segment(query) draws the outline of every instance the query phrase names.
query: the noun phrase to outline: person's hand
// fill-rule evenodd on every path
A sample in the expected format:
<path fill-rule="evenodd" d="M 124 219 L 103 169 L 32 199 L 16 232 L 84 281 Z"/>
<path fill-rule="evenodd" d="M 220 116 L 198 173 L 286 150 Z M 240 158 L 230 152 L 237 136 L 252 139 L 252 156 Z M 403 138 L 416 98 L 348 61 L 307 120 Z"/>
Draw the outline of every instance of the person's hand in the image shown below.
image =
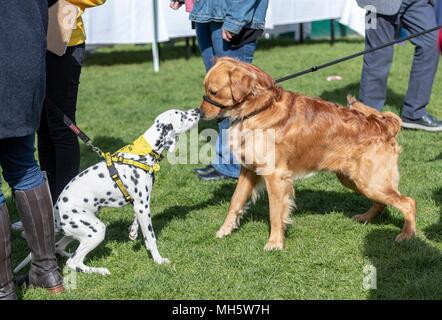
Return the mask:
<path fill-rule="evenodd" d="M 171 9 L 172 8 L 174 10 L 178 10 L 182 5 L 183 4 L 178 1 L 171 1 L 169 5 Z"/>
<path fill-rule="evenodd" d="M 222 31 L 222 37 L 225 41 L 230 42 L 231 40 L 235 35 L 235 34 L 231 32 L 224 29 Z"/>

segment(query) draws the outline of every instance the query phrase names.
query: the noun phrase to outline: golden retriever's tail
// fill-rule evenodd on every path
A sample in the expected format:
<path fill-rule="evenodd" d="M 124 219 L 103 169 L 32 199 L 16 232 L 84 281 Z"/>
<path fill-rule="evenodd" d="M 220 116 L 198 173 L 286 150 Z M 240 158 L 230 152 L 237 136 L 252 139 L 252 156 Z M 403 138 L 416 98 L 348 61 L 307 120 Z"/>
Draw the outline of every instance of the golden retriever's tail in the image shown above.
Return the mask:
<path fill-rule="evenodd" d="M 387 125 L 388 133 L 392 136 L 396 138 L 397 137 L 399 133 L 401 128 L 402 122 L 401 118 L 395 114 L 391 112 L 382 112 L 381 114 L 383 119 L 386 123 Z"/>
<path fill-rule="evenodd" d="M 380 112 L 373 108 L 367 106 L 361 102 L 357 100 L 354 96 L 350 95 L 348 95 L 347 98 L 347 104 L 348 108 L 356 110 L 362 113 L 367 116 L 372 115 L 378 115 L 381 113 Z"/>
<path fill-rule="evenodd" d="M 356 110 L 362 113 L 366 116 L 375 116 L 385 124 L 388 135 L 396 138 L 400 131 L 402 122 L 401 118 L 395 114 L 391 112 L 378 112 L 375 108 L 369 107 L 357 100 L 354 96 L 348 95 L 347 98 L 348 108 Z"/>

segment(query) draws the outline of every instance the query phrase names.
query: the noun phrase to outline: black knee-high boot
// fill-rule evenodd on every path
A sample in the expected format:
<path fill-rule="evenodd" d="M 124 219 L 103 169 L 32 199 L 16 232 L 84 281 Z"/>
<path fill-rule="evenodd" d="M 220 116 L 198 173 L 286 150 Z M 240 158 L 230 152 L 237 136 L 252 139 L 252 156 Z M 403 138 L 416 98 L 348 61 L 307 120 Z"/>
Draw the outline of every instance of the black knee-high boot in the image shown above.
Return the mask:
<path fill-rule="evenodd" d="M 60 293 L 64 291 L 63 280 L 59 272 L 55 252 L 55 238 L 54 223 L 52 201 L 46 177 L 44 183 L 37 187 L 26 191 L 15 191 L 16 204 L 22 221 L 25 233 L 25 237 L 32 254 L 32 264 L 28 276 L 28 282 L 30 286 L 45 288 L 52 293 Z"/>
<path fill-rule="evenodd" d="M 10 223 L 9 216 L 6 204 L 1 204 L 0 207 L 0 300 L 16 300 L 17 298 L 16 293 L 11 266 L 11 260 L 10 262 L 11 252 L 11 242 Z"/>

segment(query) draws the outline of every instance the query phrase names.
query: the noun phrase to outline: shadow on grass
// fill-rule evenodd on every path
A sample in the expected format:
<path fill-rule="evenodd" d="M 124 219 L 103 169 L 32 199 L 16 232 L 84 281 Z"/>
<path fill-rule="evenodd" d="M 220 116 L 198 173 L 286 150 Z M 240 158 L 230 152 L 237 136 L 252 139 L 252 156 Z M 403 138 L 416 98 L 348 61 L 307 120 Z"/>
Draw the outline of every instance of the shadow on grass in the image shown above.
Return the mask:
<path fill-rule="evenodd" d="M 215 191 L 210 199 L 193 205 L 183 206 L 172 206 L 167 208 L 161 212 L 155 212 L 152 216 L 152 221 L 157 238 L 159 237 L 163 229 L 167 227 L 173 220 L 180 219 L 184 219 L 191 212 L 200 210 L 229 200 L 234 190 L 234 184 L 222 184 Z M 121 219 L 110 224 L 107 228 L 107 234 L 106 241 L 126 242 L 129 241 L 128 236 L 128 229 L 130 225 L 127 221 Z M 139 250 L 144 247 L 144 243 L 142 241 L 142 234 L 140 229 L 138 240 L 134 242 L 134 250 Z"/>
<path fill-rule="evenodd" d="M 326 214 L 332 212 L 342 212 L 345 217 L 350 218 L 358 214 L 363 214 L 372 206 L 372 202 L 364 196 L 349 190 L 350 191 L 341 192 L 303 189 L 297 192 L 296 200 L 297 208 L 294 213 L 294 217 L 296 220 L 296 215 L 315 214 Z M 391 214 L 388 206 L 378 217 L 371 222 L 372 224 L 379 225 L 389 225 L 394 226 L 400 229 L 402 228 L 404 221 L 401 217 L 397 217 Z"/>
<path fill-rule="evenodd" d="M 319 97 L 323 99 L 329 101 L 338 103 L 345 106 L 348 103 L 346 98 L 348 94 L 355 95 L 353 96 L 358 97 L 359 93 L 359 83 L 352 83 L 340 88 L 334 90 L 328 91 L 324 91 Z M 393 107 L 395 113 L 400 114 L 403 105 L 403 101 L 404 97 L 401 95 L 396 93 L 392 89 L 388 88 L 387 93 L 387 104 Z"/>
<path fill-rule="evenodd" d="M 368 234 L 365 240 L 364 247 L 364 256 L 368 259 L 367 264 L 373 265 L 376 269 L 377 289 L 370 290 L 369 299 L 442 299 L 442 287 L 439 280 L 442 279 L 442 255 L 439 250 L 430 246 L 425 242 L 417 238 L 401 243 L 397 243 L 393 240 L 398 233 L 393 230 L 376 230 Z"/>
<path fill-rule="evenodd" d="M 297 215 L 324 214 L 332 212 L 343 212 L 344 216 L 351 218 L 353 215 L 363 213 L 371 206 L 371 202 L 364 197 L 351 191 L 340 192 L 319 190 L 301 189 L 296 192 L 297 209 L 292 213 L 295 220 Z M 158 238 L 163 230 L 173 221 L 177 219 L 185 219 L 189 213 L 222 203 L 230 200 L 235 188 L 236 183 L 223 183 L 215 190 L 210 199 L 192 205 L 182 206 L 172 206 L 167 208 L 161 212 L 156 212 L 152 217 L 155 233 Z M 86 262 L 92 258 L 97 259 L 105 258 L 111 254 L 111 250 L 104 244 L 109 241 L 120 242 L 126 242 L 130 241 L 128 237 L 128 229 L 133 218 L 133 213 L 129 217 L 125 217 L 113 222 L 107 226 L 106 238 L 105 241 L 88 255 Z M 252 221 L 258 221 L 266 223 L 270 228 L 269 217 L 269 206 L 267 198 L 267 194 L 263 192 L 260 199 L 248 211 L 242 220 L 242 225 Z M 403 224 L 403 220 L 392 216 L 386 209 L 385 212 L 372 222 L 375 224 L 390 225 L 398 228 L 397 233 L 398 233 Z M 21 239 L 19 233 L 15 233 L 13 242 L 14 246 L 14 252 L 26 252 L 17 260 L 14 263 L 20 262 L 28 252 L 25 241 Z M 120 139 L 116 139 L 103 137 L 97 137 L 94 141 L 113 150 L 124 144 Z M 142 235 L 140 230 L 138 240 L 134 242 L 133 249 L 137 251 L 145 249 L 142 240 Z M 65 265 L 66 259 L 61 257 L 59 260 L 60 265 Z M 68 248 L 76 248 L 79 244 L 75 242 Z M 222 220 L 218 222 L 221 227 Z M 75 249 L 67 250 L 73 252 Z M 393 237 L 388 240 L 392 241 Z"/>
<path fill-rule="evenodd" d="M 442 160 L 442 151 L 438 156 L 431 160 L 429 160 L 429 162 L 438 161 L 438 160 Z"/>
<path fill-rule="evenodd" d="M 424 230 L 427 238 L 434 241 L 442 242 L 442 188 L 438 188 L 434 193 L 433 198 L 437 204 L 440 210 L 440 215 L 439 222 L 433 225 L 428 227 Z"/>

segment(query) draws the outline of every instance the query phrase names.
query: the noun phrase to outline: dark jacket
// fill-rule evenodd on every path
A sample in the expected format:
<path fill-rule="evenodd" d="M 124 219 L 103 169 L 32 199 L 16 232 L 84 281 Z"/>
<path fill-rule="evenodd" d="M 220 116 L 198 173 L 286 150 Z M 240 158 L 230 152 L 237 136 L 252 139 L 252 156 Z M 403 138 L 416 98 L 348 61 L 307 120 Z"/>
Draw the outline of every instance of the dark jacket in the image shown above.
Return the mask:
<path fill-rule="evenodd" d="M 0 15 L 0 139 L 25 136 L 33 133 L 39 127 L 41 110 L 45 92 L 45 74 L 46 38 L 48 14 L 48 0 L 2 0 L 2 9 Z"/>
<path fill-rule="evenodd" d="M 217 22 L 223 22 L 223 28 L 238 35 L 243 28 L 247 28 L 263 30 L 265 26 L 265 19 L 268 6 L 268 0 L 196 0 L 192 11 L 190 15 L 191 20 L 198 23 Z"/>

